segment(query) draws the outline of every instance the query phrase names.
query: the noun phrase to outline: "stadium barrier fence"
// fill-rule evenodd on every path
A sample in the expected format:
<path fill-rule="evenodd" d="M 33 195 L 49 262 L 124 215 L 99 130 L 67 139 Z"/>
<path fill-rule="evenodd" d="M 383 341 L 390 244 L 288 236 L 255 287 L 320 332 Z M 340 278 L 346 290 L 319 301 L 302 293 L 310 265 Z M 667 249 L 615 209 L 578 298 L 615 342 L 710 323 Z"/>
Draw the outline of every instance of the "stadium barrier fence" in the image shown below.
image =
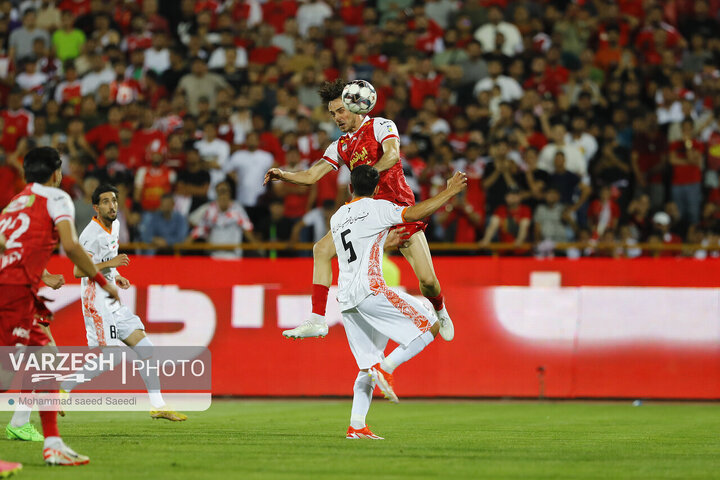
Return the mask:
<path fill-rule="evenodd" d="M 456 338 L 450 343 L 437 339 L 427 350 L 397 371 L 397 390 L 400 396 L 445 397 L 660 398 L 720 399 L 720 259 L 654 258 L 624 259 L 589 258 L 576 260 L 493 257 L 437 257 L 434 264 L 456 327 Z M 196 257 L 131 256 L 131 263 L 120 270 L 134 285 L 122 293 L 123 302 L 141 316 L 155 345 L 208 345 L 213 355 L 213 392 L 217 395 L 262 396 L 350 396 L 356 368 L 343 331 L 334 289 L 329 296 L 327 318 L 331 328 L 327 338 L 292 341 L 281 337 L 282 330 L 301 323 L 310 311 L 312 258 L 221 260 Z M 59 345 L 84 345 L 85 337 L 78 280 L 73 278 L 70 261 L 63 257 L 52 258 L 48 270 L 64 274 L 69 284 L 57 291 L 44 290 L 40 293 L 55 299 L 50 305 L 56 316 L 51 328 Z M 400 287 L 417 296 L 417 280 L 405 259 L 393 258 L 400 272 Z"/>
<path fill-rule="evenodd" d="M 493 243 L 482 246 L 478 243 L 429 242 L 430 251 L 440 252 L 473 253 L 487 253 L 493 255 L 500 255 L 505 252 L 531 253 L 540 250 L 545 253 L 554 252 L 566 252 L 570 250 L 581 250 L 591 249 L 597 252 L 609 252 L 617 250 L 638 250 L 649 253 L 650 256 L 659 256 L 664 252 L 690 254 L 698 250 L 711 251 L 720 251 L 720 245 L 645 243 L 599 242 L 592 241 L 588 242 L 568 242 L 539 244 L 527 243 L 518 244 L 512 243 Z M 176 244 L 162 249 L 178 257 L 187 252 L 232 251 L 240 248 L 245 251 L 263 252 L 274 251 L 312 251 L 314 243 L 306 242 L 293 243 L 289 242 L 263 242 L 236 244 L 216 244 L 200 242 Z M 126 252 L 155 250 L 159 248 L 151 244 L 138 242 L 120 244 L 120 251 Z"/>

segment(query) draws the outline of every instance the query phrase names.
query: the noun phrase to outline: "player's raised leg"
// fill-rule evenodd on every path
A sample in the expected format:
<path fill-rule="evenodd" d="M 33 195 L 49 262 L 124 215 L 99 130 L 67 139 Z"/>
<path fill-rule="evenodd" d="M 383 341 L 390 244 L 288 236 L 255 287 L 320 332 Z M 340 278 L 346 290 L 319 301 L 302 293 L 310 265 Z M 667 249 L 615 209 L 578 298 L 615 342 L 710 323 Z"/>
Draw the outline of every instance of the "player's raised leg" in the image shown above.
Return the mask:
<path fill-rule="evenodd" d="M 433 341 L 440 329 L 440 323 L 430 311 L 415 298 L 403 292 L 396 292 L 385 287 L 377 289 L 377 294 L 366 298 L 358 307 L 359 312 L 367 323 L 382 336 L 393 339 L 399 345 L 387 357 L 383 356 L 370 368 L 369 372 L 387 399 L 394 403 L 400 402 L 395 390 L 393 373 L 398 366 L 406 362 L 420 353 Z"/>
<path fill-rule="evenodd" d="M 288 338 L 325 337 L 328 332 L 328 326 L 325 319 L 328 293 L 332 280 L 332 258 L 336 256 L 335 247 L 330 232 L 313 246 L 313 258 L 314 262 L 313 271 L 312 300 L 312 311 L 310 318 L 294 329 L 283 331 L 283 335 Z"/>
<path fill-rule="evenodd" d="M 451 341 L 454 337 L 454 327 L 444 303 L 444 297 L 441 291 L 441 286 L 435 273 L 429 247 L 424 232 L 420 231 L 412 235 L 409 239 L 407 245 L 401 248 L 400 250 L 412 267 L 419 281 L 420 290 L 423 296 L 427 298 L 433 306 L 440 324 L 439 331 L 441 337 L 447 341 Z"/>
<path fill-rule="evenodd" d="M 440 328 L 440 323 L 439 321 L 431 327 L 429 331 L 424 333 L 411 342 L 406 346 L 399 345 L 384 359 L 378 364 L 384 374 L 392 375 L 396 368 L 409 360 L 418 354 L 427 346 L 432 342 L 439 332 Z"/>

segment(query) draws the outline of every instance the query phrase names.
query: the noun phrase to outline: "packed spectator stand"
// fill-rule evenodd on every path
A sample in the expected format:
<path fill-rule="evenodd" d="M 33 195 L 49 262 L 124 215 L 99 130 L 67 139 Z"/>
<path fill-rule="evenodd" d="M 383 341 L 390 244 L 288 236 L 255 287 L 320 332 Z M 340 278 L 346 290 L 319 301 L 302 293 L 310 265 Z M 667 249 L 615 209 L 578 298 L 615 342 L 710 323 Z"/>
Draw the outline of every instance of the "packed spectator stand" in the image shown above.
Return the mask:
<path fill-rule="evenodd" d="M 22 157 L 32 146 L 53 146 L 63 153 L 64 189 L 74 197 L 79 231 L 93 217 L 90 195 L 99 182 L 113 182 L 120 190 L 121 243 L 143 242 L 143 253 L 165 253 L 199 240 L 223 244 L 275 242 L 273 249 L 252 250 L 255 255 L 298 255 L 293 249 L 276 251 L 277 242 L 314 242 L 324 234 L 332 210 L 347 199 L 349 174 L 344 167 L 310 188 L 280 183 L 262 187 L 264 172 L 275 164 L 291 170 L 308 168 L 340 134 L 316 92 L 320 83 L 338 78 L 369 80 L 380 97 L 371 115 L 393 119 L 400 132 L 404 171 L 419 201 L 435 193 L 456 169 L 468 172 L 469 190 L 430 219 L 426 234 L 431 241 L 470 245 L 464 253 L 487 254 L 500 241 L 505 255 L 628 256 L 656 255 L 717 256 L 720 245 L 720 0 L 433 1 L 155 0 L 0 0 L 0 93 L 1 112 L 0 209 L 22 188 Z M 219 256 L 240 256 L 240 248 L 214 253 Z M 643 247 L 671 245 L 666 251 Z M 682 243 L 705 247 L 683 250 Z"/>

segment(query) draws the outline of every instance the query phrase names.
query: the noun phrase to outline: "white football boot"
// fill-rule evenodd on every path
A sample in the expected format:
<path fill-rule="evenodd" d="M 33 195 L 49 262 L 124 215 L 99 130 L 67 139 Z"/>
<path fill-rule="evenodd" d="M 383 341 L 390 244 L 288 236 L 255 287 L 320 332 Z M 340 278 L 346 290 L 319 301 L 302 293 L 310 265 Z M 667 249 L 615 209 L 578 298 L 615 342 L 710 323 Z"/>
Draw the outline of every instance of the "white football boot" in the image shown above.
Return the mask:
<path fill-rule="evenodd" d="M 444 305 L 441 310 L 435 311 L 437 317 L 440 325 L 439 332 L 440 336 L 446 341 L 451 341 L 454 337 L 454 326 L 452 321 Z"/>
<path fill-rule="evenodd" d="M 45 463 L 49 465 L 60 465 L 64 466 L 81 465 L 89 463 L 89 457 L 77 453 L 62 441 L 49 447 L 44 448 L 43 453 Z"/>
<path fill-rule="evenodd" d="M 321 337 L 319 338 L 325 337 L 328 333 L 328 326 L 324 318 L 316 314 L 311 314 L 311 317 L 294 329 L 286 330 L 282 334 L 287 338 L 300 339 L 304 338 Z"/>

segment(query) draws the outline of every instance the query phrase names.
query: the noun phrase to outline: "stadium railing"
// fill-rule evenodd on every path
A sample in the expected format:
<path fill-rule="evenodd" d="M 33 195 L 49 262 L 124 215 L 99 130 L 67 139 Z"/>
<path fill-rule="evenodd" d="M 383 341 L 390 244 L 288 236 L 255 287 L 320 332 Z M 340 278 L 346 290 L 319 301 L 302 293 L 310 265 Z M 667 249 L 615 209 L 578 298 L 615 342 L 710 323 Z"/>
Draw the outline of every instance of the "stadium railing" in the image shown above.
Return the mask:
<path fill-rule="evenodd" d="M 622 254 L 631 250 L 635 251 L 639 250 L 643 252 L 643 256 L 659 256 L 664 252 L 679 253 L 689 256 L 698 250 L 711 251 L 720 251 L 720 245 L 640 243 L 636 244 L 590 242 L 566 242 L 550 244 L 514 243 L 493 243 L 481 246 L 477 243 L 429 242 L 430 251 L 463 254 L 472 253 L 496 256 L 509 252 L 516 254 L 546 254 L 576 250 L 585 251 L 589 249 L 599 254 L 624 251 L 617 256 L 626 256 Z M 244 251 L 274 252 L 281 251 L 312 251 L 313 243 L 265 242 L 234 244 L 186 243 L 160 248 L 151 244 L 136 242 L 120 244 L 120 251 L 128 252 L 150 250 L 161 250 L 177 256 L 191 252 L 230 251 L 240 248 Z"/>

